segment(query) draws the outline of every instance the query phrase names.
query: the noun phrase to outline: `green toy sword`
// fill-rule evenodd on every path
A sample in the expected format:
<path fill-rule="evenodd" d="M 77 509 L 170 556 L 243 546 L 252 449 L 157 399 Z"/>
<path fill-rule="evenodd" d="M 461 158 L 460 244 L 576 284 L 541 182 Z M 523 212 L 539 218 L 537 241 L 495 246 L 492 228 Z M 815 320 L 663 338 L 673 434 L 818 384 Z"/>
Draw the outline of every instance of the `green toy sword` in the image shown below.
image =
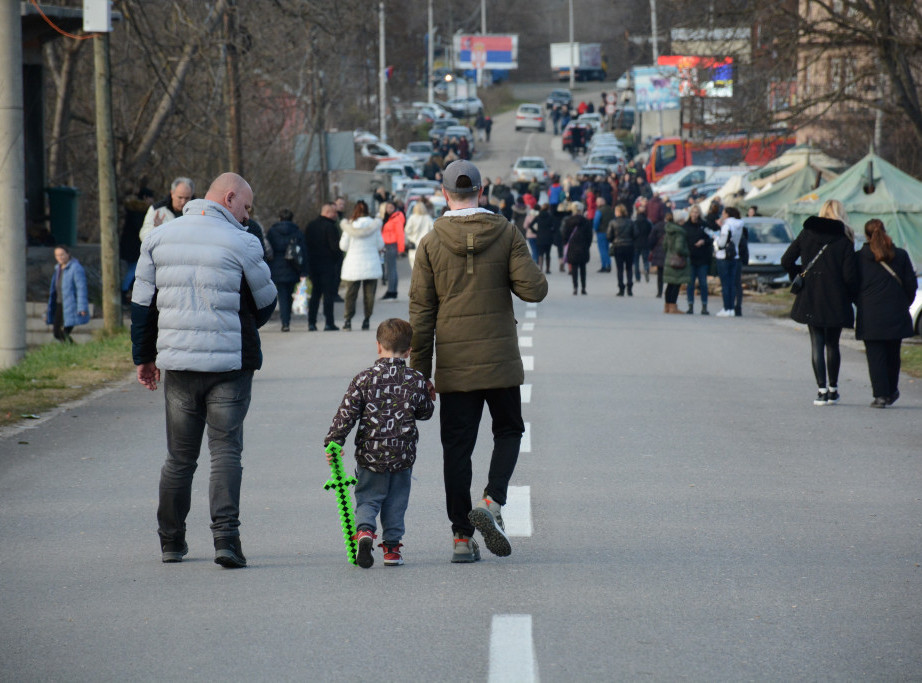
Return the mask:
<path fill-rule="evenodd" d="M 331 469 L 331 479 L 324 484 L 324 490 L 333 490 L 337 496 L 337 502 L 340 513 L 341 526 L 348 555 L 348 561 L 353 565 L 357 564 L 357 543 L 354 537 L 356 533 L 354 513 L 349 497 L 348 487 L 357 483 L 356 479 L 345 474 L 342 461 L 342 447 L 337 443 L 331 441 L 325 449 Z"/>

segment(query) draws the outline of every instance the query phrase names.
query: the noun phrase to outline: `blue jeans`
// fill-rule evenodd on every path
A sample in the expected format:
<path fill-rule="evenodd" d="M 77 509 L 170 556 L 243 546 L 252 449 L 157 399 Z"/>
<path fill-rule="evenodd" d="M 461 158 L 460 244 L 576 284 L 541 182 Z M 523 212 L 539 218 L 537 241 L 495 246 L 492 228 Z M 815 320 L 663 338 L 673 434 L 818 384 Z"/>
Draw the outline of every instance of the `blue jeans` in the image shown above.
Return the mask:
<path fill-rule="evenodd" d="M 601 263 L 601 267 L 607 270 L 611 270 L 611 258 L 609 252 L 609 245 L 605 231 L 600 231 L 596 233 L 597 237 L 597 243 L 600 255 Z"/>
<path fill-rule="evenodd" d="M 387 292 L 397 293 L 398 278 L 397 271 L 397 267 L 398 247 L 396 243 L 385 244 L 385 271 L 387 283 Z"/>
<path fill-rule="evenodd" d="M 633 259 L 634 261 L 634 279 L 639 281 L 641 277 L 641 273 L 640 264 L 642 259 L 644 266 L 644 272 L 649 274 L 650 268 L 649 258 L 650 250 L 648 247 L 639 248 L 635 247 Z"/>
<path fill-rule="evenodd" d="M 736 292 L 737 274 L 739 267 L 739 260 L 717 259 L 717 265 L 718 275 L 720 280 L 722 289 L 723 309 L 732 311 L 734 308 L 734 304 Z"/>
<path fill-rule="evenodd" d="M 527 238 L 527 242 L 529 246 L 533 260 L 537 263 L 539 259 L 539 251 L 537 243 L 537 238 Z"/>
<path fill-rule="evenodd" d="M 691 269 L 687 292 L 687 298 L 689 306 L 693 305 L 696 279 L 700 287 L 700 295 L 702 306 L 706 307 L 708 299 L 707 279 L 709 267 L 709 264 L 697 265 L 691 264 Z"/>
<path fill-rule="evenodd" d="M 223 372 L 165 371 L 163 382 L 166 408 L 167 458 L 162 468 L 159 488 L 158 529 L 162 542 L 179 541 L 185 538 L 185 521 L 191 505 L 192 482 L 206 427 L 211 461 L 209 492 L 212 532 L 215 538 L 239 537 L 239 504 L 242 475 L 243 422 L 249 407 L 253 374 L 252 369 Z"/>
<path fill-rule="evenodd" d="M 356 511 L 355 509 L 356 529 L 367 529 L 373 532 L 376 530 L 376 518 L 380 512 L 383 540 L 389 545 L 397 544 L 402 538 L 405 532 L 404 516 L 408 505 L 411 483 L 412 468 L 396 472 L 377 473 L 358 466 L 356 472 L 357 483 L 355 489 Z"/>

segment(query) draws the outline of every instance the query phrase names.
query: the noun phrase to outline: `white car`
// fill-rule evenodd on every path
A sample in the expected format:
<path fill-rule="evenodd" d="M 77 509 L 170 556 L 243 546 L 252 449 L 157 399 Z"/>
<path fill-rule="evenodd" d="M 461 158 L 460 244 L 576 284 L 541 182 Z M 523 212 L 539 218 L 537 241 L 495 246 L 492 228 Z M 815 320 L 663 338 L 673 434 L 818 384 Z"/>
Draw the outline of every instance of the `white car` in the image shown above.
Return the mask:
<path fill-rule="evenodd" d="M 410 164 L 397 161 L 380 162 L 374 169 L 375 173 L 389 176 L 391 181 L 391 191 L 396 194 L 402 192 L 406 186 L 416 178 L 416 169 Z"/>
<path fill-rule="evenodd" d="M 520 104 L 516 112 L 515 125 L 515 130 L 519 131 L 525 128 L 537 129 L 540 132 L 545 132 L 546 128 L 546 124 L 543 111 L 541 106 L 537 104 L 526 104 Z"/>
<path fill-rule="evenodd" d="M 381 161 L 409 160 L 415 163 L 416 160 L 412 157 L 404 154 L 386 143 L 380 142 L 370 142 L 362 146 L 361 151 L 361 156 Z"/>
<path fill-rule="evenodd" d="M 602 115 L 596 111 L 592 113 L 585 113 L 579 116 L 577 120 L 580 122 L 588 124 L 592 127 L 594 132 L 598 132 L 602 127 Z"/>
<path fill-rule="evenodd" d="M 459 97 L 446 101 L 443 106 L 458 117 L 468 116 L 476 116 L 479 111 L 483 108 L 483 103 L 477 96 L 467 96 L 465 97 Z"/>
<path fill-rule="evenodd" d="M 450 112 L 437 102 L 431 104 L 424 102 L 414 102 L 412 105 L 417 112 L 417 120 L 428 122 L 443 118 L 448 118 L 452 116 Z"/>
<path fill-rule="evenodd" d="M 610 151 L 604 150 L 590 152 L 585 163 L 590 166 L 602 166 L 608 169 L 609 172 L 614 172 L 625 163 L 624 155 L 620 154 L 616 151 Z"/>
<path fill-rule="evenodd" d="M 519 157 L 513 165 L 512 169 L 511 182 L 521 192 L 525 190 L 521 189 L 528 186 L 532 181 L 536 181 L 544 187 L 548 185 L 550 177 L 550 170 L 544 158 L 540 157 Z"/>
<path fill-rule="evenodd" d="M 782 284 L 788 281 L 787 274 L 781 264 L 781 258 L 795 237 L 788 223 L 782 219 L 769 217 L 747 217 L 742 219 L 748 235 L 749 264 L 742 266 L 742 272 L 756 275 L 771 282 Z"/>
<path fill-rule="evenodd" d="M 363 129 L 355 129 L 353 135 L 355 144 L 360 144 L 375 143 L 379 141 L 378 136 L 370 132 Z"/>

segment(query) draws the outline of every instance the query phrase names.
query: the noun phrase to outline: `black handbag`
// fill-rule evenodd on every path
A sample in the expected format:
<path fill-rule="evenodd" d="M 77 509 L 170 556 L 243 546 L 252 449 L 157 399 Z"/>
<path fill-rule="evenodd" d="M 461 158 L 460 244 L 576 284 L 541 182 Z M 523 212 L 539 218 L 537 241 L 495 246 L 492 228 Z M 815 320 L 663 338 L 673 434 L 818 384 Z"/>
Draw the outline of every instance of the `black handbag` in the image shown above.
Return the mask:
<path fill-rule="evenodd" d="M 797 274 L 792 282 L 790 289 L 791 293 L 796 295 L 803 290 L 805 282 L 805 276 L 806 274 L 825 250 L 828 244 L 822 247 L 821 249 L 802 272 Z"/>

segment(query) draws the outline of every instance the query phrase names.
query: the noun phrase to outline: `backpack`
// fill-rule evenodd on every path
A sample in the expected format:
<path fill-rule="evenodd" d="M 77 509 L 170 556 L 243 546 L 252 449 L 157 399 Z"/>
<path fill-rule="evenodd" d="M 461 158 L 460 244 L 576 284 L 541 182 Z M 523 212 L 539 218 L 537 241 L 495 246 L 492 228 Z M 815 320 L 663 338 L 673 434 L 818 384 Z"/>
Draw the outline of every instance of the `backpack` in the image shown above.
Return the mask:
<path fill-rule="evenodd" d="M 286 248 L 284 256 L 285 260 L 295 269 L 300 270 L 303 265 L 303 257 L 301 249 L 297 242 L 297 236 L 292 236 Z"/>

